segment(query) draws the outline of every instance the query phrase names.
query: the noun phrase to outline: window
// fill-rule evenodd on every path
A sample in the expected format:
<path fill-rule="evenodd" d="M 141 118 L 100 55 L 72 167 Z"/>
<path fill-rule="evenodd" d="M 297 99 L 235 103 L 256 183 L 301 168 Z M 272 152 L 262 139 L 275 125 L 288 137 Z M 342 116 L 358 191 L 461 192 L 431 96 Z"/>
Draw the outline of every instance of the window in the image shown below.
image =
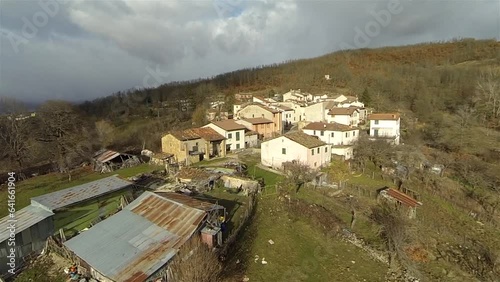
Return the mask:
<path fill-rule="evenodd" d="M 320 148 L 318 146 L 317 151 L 318 155 L 320 152 Z"/>
<path fill-rule="evenodd" d="M 316 130 L 314 130 L 313 133 L 313 135 L 316 135 Z"/>
<path fill-rule="evenodd" d="M 332 137 L 334 137 L 334 133 L 332 131 L 331 136 Z"/>
<path fill-rule="evenodd" d="M 321 131 L 321 136 L 324 136 L 324 131 Z"/>
<path fill-rule="evenodd" d="M 252 116 L 253 119 L 255 117 L 253 113 Z"/>
<path fill-rule="evenodd" d="M 282 148 L 282 154 L 285 155 L 286 155 L 286 148 Z"/>
<path fill-rule="evenodd" d="M 356 135 L 356 132 L 354 130 L 353 132 L 353 137 L 357 136 Z"/>
<path fill-rule="evenodd" d="M 325 147 L 325 152 L 328 152 L 328 147 Z"/>
<path fill-rule="evenodd" d="M 376 125 L 380 124 L 379 123 L 379 120 L 375 120 L 374 123 Z"/>
<path fill-rule="evenodd" d="M 345 137 L 348 137 L 348 132 L 346 132 Z"/>
<path fill-rule="evenodd" d="M 314 164 L 315 168 L 317 166 L 317 162 L 315 162 Z"/>
<path fill-rule="evenodd" d="M 311 154 L 314 155 L 314 149 L 311 149 Z"/>
<path fill-rule="evenodd" d="M 236 141 L 239 141 L 240 139 L 240 132 L 236 132 Z"/>
<path fill-rule="evenodd" d="M 236 149 L 240 149 L 240 144 L 236 144 Z"/>
<path fill-rule="evenodd" d="M 232 133 L 229 133 L 228 135 L 228 139 L 231 139 L 232 137 Z"/>

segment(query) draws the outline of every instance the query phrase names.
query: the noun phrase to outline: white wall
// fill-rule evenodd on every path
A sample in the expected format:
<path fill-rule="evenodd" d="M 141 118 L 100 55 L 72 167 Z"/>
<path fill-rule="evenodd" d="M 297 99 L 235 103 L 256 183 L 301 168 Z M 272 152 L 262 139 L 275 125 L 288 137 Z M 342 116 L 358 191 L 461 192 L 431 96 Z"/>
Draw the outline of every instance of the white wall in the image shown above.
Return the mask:
<path fill-rule="evenodd" d="M 220 134 L 227 138 L 226 143 L 226 145 L 230 145 L 230 150 L 234 150 L 241 149 L 245 148 L 245 134 L 244 129 L 239 130 L 227 131 L 211 123 L 203 127 L 209 127 L 213 129 Z M 239 141 L 238 139 L 237 137 L 239 137 Z"/>
<path fill-rule="evenodd" d="M 316 136 L 322 141 L 328 144 L 333 145 L 349 145 L 354 143 L 359 137 L 359 130 L 341 131 L 328 131 L 330 130 L 323 131 L 323 135 L 321 135 L 322 130 L 316 130 L 304 129 L 303 132 L 309 135 Z"/>
<path fill-rule="evenodd" d="M 331 150 L 329 145 L 326 145 L 311 149 L 309 149 L 283 136 L 261 143 L 261 162 L 263 165 L 272 167 L 281 170 L 283 162 L 289 162 L 295 160 L 308 165 L 313 169 L 317 169 L 331 162 Z M 311 150 L 314 150 L 314 156 L 311 151 Z M 283 154 L 283 149 L 285 149 L 285 154 Z M 320 152 L 317 152 L 318 148 Z"/>
<path fill-rule="evenodd" d="M 346 147 L 342 146 L 344 147 L 332 147 L 332 154 L 343 156 L 345 160 L 348 160 L 352 158 L 353 156 L 353 146 Z"/>
<path fill-rule="evenodd" d="M 399 144 L 400 134 L 400 119 L 396 120 L 370 120 L 370 136 L 373 137 L 394 137 L 396 145 Z"/>
<path fill-rule="evenodd" d="M 345 115 L 331 115 L 327 114 L 326 117 L 327 117 L 326 121 L 330 123 L 334 122 L 346 125 L 353 126 L 358 126 L 360 120 L 359 118 L 360 116 L 358 111 L 356 111 L 351 115 L 353 116 Z"/>

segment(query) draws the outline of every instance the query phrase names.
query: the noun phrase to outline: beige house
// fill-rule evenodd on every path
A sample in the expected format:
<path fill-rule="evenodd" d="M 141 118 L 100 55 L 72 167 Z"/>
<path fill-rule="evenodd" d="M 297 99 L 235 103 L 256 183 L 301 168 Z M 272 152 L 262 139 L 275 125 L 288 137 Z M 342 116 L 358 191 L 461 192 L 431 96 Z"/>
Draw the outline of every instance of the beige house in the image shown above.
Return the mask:
<path fill-rule="evenodd" d="M 231 151 L 245 148 L 245 130 L 247 129 L 244 125 L 237 123 L 231 119 L 220 121 L 214 121 L 203 127 L 206 128 L 208 127 L 213 129 L 226 138 L 226 151 Z"/>
<path fill-rule="evenodd" d="M 275 137 L 277 134 L 274 130 L 273 125 L 274 127 L 274 122 L 270 120 L 265 118 L 247 118 L 249 119 L 244 119 L 236 120 L 236 122 L 240 124 L 245 126 L 248 129 L 254 132 L 257 132 L 258 136 L 258 139 L 263 140 L 263 139 L 267 139 Z"/>
<path fill-rule="evenodd" d="M 327 122 L 332 123 L 334 122 L 350 126 L 358 126 L 358 125 L 360 121 L 360 116 L 359 109 L 356 107 L 352 107 L 344 108 L 337 107 L 330 109 L 330 110 L 327 115 Z"/>
<path fill-rule="evenodd" d="M 252 103 L 240 109 L 236 115 L 236 119 L 245 119 L 262 118 L 270 120 L 273 122 L 272 129 L 274 133 L 281 134 L 283 131 L 283 125 L 282 112 L 277 109 L 273 109 L 264 105 L 256 103 Z M 254 130 L 258 132 L 260 131 Z"/>
<path fill-rule="evenodd" d="M 278 169 L 282 169 L 283 163 L 296 161 L 306 165 L 313 169 L 318 169 L 329 164 L 331 160 L 331 150 L 330 146 L 316 137 L 308 135 L 299 131 L 297 132 L 292 132 L 264 142 L 261 145 L 261 163 L 266 166 Z"/>
<path fill-rule="evenodd" d="M 193 128 L 180 131 L 174 131 L 162 137 L 161 141 L 162 145 L 162 152 L 165 153 L 174 155 L 175 160 L 180 163 L 184 163 L 187 165 L 198 162 L 205 159 L 209 159 L 215 157 L 225 157 L 226 153 L 226 138 L 211 128 Z"/>

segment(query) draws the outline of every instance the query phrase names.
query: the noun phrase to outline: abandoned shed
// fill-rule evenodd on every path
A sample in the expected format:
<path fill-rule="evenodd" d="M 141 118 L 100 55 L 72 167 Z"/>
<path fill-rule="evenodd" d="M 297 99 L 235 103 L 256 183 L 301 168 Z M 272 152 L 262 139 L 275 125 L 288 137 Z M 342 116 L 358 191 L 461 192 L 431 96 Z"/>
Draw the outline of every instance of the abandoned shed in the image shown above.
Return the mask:
<path fill-rule="evenodd" d="M 9 276 L 9 272 L 10 266 L 8 266 L 10 251 L 11 247 L 15 249 L 15 254 L 16 263 L 14 264 L 16 268 L 22 267 L 24 259 L 34 254 L 38 254 L 44 249 L 45 245 L 46 239 L 53 234 L 54 230 L 52 217 L 53 213 L 39 207 L 32 206 L 28 206 L 15 212 L 14 217 L 6 216 L 0 220 L 0 276 L 5 278 Z M 15 246 L 9 245 L 9 238 L 15 238 Z"/>
<path fill-rule="evenodd" d="M 206 210 L 195 208 L 187 204 L 195 200 L 171 200 L 172 196 L 168 198 L 151 192 L 144 192 L 141 196 L 128 205 L 122 210 L 63 244 L 77 257 L 80 266 L 96 279 L 103 282 L 114 281 L 132 281 L 136 282 L 149 281 L 154 278 L 163 276 L 168 263 L 175 255 L 181 246 L 194 235 L 206 226 L 208 216 Z M 193 202 L 195 206 L 201 204 Z"/>
<path fill-rule="evenodd" d="M 120 153 L 112 150 L 102 149 L 94 154 L 93 161 L 94 171 L 99 171 L 97 172 L 104 173 L 111 172 L 117 169 L 136 166 L 136 165 L 140 164 L 140 159 L 136 156 L 124 153 Z"/>
<path fill-rule="evenodd" d="M 121 206 L 129 201 L 133 200 L 133 183 L 118 177 L 118 174 L 101 179 L 36 197 L 31 198 L 31 206 L 41 208 L 54 213 L 54 228 L 57 233 L 62 227 L 64 235 L 69 236 L 73 235 L 90 225 L 94 224 L 111 214 L 117 211 Z"/>

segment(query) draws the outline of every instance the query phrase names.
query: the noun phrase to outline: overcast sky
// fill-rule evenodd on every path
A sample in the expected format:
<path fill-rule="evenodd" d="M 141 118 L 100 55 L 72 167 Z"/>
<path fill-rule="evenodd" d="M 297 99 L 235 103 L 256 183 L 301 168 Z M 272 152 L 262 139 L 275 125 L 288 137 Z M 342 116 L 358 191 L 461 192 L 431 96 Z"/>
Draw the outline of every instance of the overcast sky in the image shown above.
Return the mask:
<path fill-rule="evenodd" d="M 78 101 L 109 95 L 116 91 L 139 87 L 149 87 L 175 80 L 183 80 L 210 76 L 233 70 L 292 59 L 314 57 L 340 49 L 400 45 L 451 39 L 459 37 L 500 38 L 500 0 L 454 0 L 448 1 L 396 0 L 388 1 L 330 0 L 313 1 L 309 0 L 254 1 L 242 0 L 180 0 L 89 1 L 73 0 L 0 0 L 0 96 L 11 96 L 26 100 L 39 102 L 48 99 L 62 99 Z"/>

